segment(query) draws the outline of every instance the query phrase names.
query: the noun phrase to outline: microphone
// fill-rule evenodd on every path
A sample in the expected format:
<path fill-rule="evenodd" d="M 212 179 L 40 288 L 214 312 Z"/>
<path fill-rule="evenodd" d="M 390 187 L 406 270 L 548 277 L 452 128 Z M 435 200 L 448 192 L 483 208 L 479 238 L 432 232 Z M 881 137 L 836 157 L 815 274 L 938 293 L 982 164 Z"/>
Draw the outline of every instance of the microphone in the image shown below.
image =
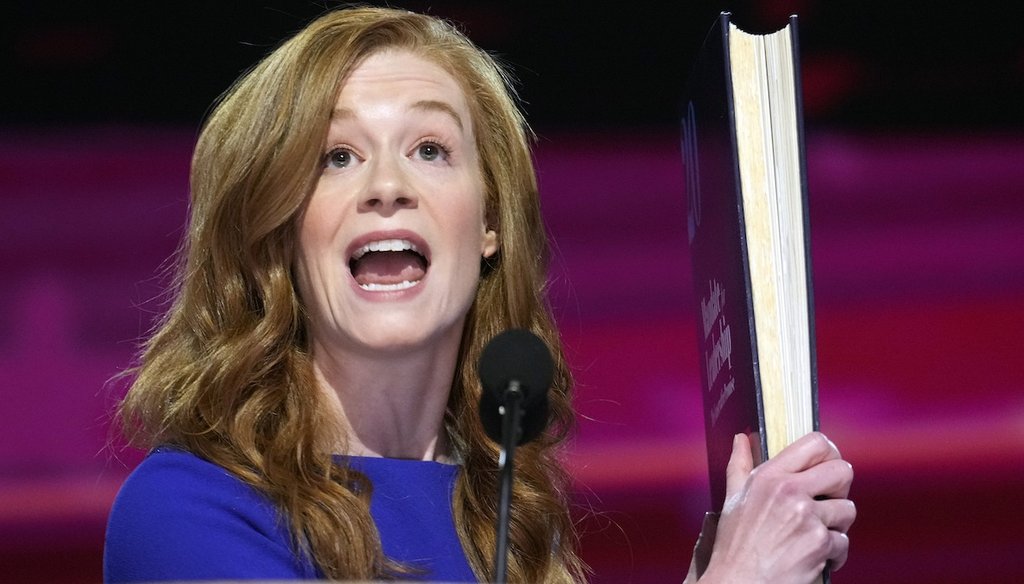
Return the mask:
<path fill-rule="evenodd" d="M 548 403 L 547 392 L 553 376 L 553 364 L 550 352 L 542 340 L 528 330 L 510 329 L 496 336 L 485 346 L 478 364 L 478 370 L 483 389 L 479 406 L 481 421 L 488 436 L 502 446 L 499 462 L 500 476 L 494 575 L 496 584 L 506 584 L 507 574 L 509 515 L 515 447 L 536 438 L 546 427 L 548 415 Z"/>
<path fill-rule="evenodd" d="M 507 400 L 517 392 L 522 396 L 519 401 L 522 411 L 521 425 L 516 430 L 515 445 L 527 443 L 537 437 L 547 425 L 548 411 L 547 393 L 553 376 L 553 363 L 549 349 L 540 338 L 528 331 L 520 329 L 509 329 L 494 337 L 485 347 L 481 355 L 478 369 L 483 388 L 480 404 L 480 417 L 486 433 L 495 442 L 502 444 L 502 422 Z"/>

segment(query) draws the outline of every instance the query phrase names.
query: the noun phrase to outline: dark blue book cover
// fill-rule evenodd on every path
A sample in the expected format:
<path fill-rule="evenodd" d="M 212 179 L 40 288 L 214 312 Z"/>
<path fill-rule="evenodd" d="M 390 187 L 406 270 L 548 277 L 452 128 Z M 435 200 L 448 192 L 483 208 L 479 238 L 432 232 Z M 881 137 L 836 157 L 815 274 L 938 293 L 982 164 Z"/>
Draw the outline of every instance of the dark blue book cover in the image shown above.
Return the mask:
<path fill-rule="evenodd" d="M 690 76 L 682 125 L 684 162 L 686 167 L 688 209 L 687 230 L 692 262 L 695 298 L 712 503 L 715 511 L 721 511 L 725 495 L 725 473 L 734 434 L 746 433 L 754 444 L 755 463 L 768 459 L 760 367 L 738 155 L 733 80 L 730 70 L 729 15 L 724 12 L 710 31 Z M 806 202 L 806 180 L 802 180 L 804 250 L 807 269 L 811 377 L 814 426 L 817 430 L 817 380 L 814 351 L 813 312 L 810 290 L 810 262 Z M 798 117 L 800 175 L 806 177 L 802 124 Z M 796 56 L 796 22 L 793 16 L 789 28 Z M 800 113 L 798 72 L 796 76 L 796 112 Z"/>

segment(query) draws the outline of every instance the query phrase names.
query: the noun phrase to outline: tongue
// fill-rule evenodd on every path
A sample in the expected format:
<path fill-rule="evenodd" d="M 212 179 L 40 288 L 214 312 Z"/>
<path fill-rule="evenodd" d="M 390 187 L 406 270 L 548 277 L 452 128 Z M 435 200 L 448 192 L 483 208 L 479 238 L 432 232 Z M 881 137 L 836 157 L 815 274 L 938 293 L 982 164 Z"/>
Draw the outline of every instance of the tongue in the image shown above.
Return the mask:
<path fill-rule="evenodd" d="M 422 257 L 413 252 L 369 252 L 357 261 L 351 270 L 358 284 L 396 284 L 405 281 L 413 282 L 422 279 L 425 274 L 425 267 Z"/>

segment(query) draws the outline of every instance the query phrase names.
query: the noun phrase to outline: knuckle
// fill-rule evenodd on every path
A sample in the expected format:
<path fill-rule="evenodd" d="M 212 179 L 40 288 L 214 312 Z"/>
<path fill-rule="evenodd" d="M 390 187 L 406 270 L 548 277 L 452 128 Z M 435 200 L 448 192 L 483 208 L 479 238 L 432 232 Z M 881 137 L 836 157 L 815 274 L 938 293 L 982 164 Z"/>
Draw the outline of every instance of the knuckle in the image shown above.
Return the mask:
<path fill-rule="evenodd" d="M 788 499 L 800 497 L 803 494 L 797 482 L 791 479 L 781 479 L 777 481 L 776 480 L 774 492 L 779 499 Z"/>
<path fill-rule="evenodd" d="M 810 549 L 814 549 L 818 557 L 828 557 L 832 549 L 832 543 L 829 530 L 822 523 L 818 523 L 809 530 L 809 536 L 811 540 Z"/>
<path fill-rule="evenodd" d="M 799 520 L 803 521 L 809 518 L 813 515 L 812 508 L 812 504 L 810 500 L 805 499 L 796 501 L 792 506 L 792 512 Z"/>

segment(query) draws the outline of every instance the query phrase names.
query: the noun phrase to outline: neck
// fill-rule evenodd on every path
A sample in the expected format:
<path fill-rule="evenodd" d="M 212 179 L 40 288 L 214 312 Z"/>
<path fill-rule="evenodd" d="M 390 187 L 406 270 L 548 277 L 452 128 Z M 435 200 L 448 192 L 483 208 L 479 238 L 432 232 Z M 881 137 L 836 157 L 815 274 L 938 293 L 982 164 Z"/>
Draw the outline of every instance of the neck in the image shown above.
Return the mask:
<path fill-rule="evenodd" d="M 450 461 L 451 457 L 444 427 L 444 418 L 458 354 L 459 338 L 452 342 L 438 342 L 422 347 L 390 353 L 382 352 L 354 355 L 341 351 L 331 351 L 322 345 L 314 345 L 314 370 L 334 412 L 342 438 L 334 446 L 335 453 L 353 455 L 423 460 Z"/>

